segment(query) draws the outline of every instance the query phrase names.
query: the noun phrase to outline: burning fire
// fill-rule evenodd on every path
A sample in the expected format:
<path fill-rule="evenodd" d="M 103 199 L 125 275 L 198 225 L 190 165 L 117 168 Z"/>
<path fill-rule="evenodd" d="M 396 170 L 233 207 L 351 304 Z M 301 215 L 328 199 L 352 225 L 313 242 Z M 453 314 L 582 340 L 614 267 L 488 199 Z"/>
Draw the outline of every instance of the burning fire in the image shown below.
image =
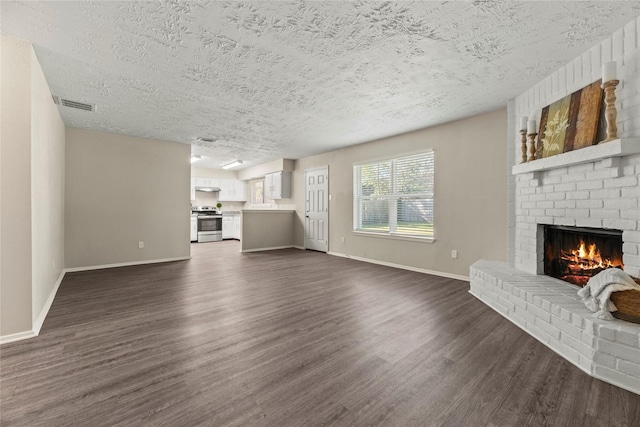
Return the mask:
<path fill-rule="evenodd" d="M 581 240 L 579 248 L 573 250 L 567 251 L 562 250 L 562 254 L 561 259 L 569 262 L 569 268 L 573 274 L 586 270 L 603 269 L 614 267 L 618 267 L 619 263 L 615 263 L 609 259 L 603 259 L 598 248 L 593 244 L 585 245 L 584 241 Z"/>

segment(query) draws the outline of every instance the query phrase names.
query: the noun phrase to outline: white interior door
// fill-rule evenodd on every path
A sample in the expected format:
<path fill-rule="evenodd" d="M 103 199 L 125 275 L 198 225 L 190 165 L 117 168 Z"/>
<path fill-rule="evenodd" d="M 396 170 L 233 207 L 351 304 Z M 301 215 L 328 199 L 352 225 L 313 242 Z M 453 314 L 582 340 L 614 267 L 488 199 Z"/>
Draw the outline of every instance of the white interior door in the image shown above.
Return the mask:
<path fill-rule="evenodd" d="M 306 203 L 305 226 L 305 248 L 324 252 L 328 252 L 328 165 L 324 167 L 305 171 L 305 185 Z"/>

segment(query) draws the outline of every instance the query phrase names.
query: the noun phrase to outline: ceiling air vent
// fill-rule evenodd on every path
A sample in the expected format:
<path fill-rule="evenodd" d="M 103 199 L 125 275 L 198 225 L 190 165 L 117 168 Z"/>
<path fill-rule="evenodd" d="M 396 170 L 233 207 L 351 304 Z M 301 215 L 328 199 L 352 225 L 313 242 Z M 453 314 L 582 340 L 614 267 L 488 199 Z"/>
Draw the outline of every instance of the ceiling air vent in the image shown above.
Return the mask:
<path fill-rule="evenodd" d="M 83 103 L 66 99 L 60 98 L 52 94 L 54 103 L 67 107 L 81 110 L 91 112 L 95 112 L 95 105 Z"/>
<path fill-rule="evenodd" d="M 216 141 L 216 139 L 214 138 L 201 137 L 197 137 L 196 140 L 201 142 L 212 143 Z"/>

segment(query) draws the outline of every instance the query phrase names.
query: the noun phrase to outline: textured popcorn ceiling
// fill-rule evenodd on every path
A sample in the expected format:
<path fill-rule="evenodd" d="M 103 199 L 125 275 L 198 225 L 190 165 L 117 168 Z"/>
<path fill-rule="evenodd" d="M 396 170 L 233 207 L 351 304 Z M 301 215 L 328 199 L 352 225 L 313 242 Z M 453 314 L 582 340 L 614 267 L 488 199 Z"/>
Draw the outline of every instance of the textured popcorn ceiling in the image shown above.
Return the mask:
<path fill-rule="evenodd" d="M 640 14 L 640 2 L 502 2 L 498 1 L 450 2 L 167 2 L 1 2 L 2 33 L 32 41 L 52 91 L 60 97 L 97 105 L 97 111 L 92 113 L 59 107 L 66 125 L 194 144 L 193 152 L 206 156 L 200 164 L 215 168 L 239 158 L 248 166 L 283 157 L 297 158 L 457 119 L 505 106 L 506 102 Z M 217 139 L 214 143 L 193 142 L 198 135 Z"/>

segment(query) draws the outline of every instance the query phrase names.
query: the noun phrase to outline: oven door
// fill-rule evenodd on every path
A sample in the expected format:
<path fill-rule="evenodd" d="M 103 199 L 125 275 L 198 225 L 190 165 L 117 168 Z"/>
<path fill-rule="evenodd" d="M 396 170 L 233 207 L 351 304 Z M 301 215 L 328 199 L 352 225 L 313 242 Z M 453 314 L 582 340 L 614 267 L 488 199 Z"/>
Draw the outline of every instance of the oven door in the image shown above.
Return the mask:
<path fill-rule="evenodd" d="M 199 215 L 198 218 L 198 242 L 205 242 L 218 241 L 222 240 L 222 215 Z"/>

